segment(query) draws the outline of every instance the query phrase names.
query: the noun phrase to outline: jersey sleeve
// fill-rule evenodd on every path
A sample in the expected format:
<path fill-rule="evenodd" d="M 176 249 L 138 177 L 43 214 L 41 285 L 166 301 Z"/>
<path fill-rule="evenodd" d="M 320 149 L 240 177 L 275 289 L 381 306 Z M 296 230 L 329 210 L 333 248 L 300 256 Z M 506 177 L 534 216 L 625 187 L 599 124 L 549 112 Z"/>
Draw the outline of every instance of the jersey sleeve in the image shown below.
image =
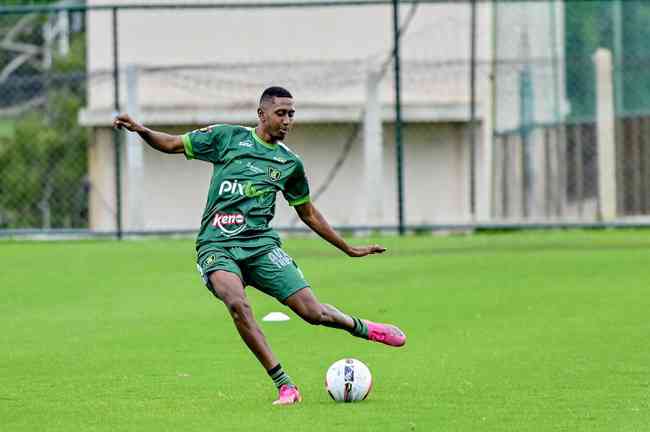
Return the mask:
<path fill-rule="evenodd" d="M 187 159 L 196 159 L 214 163 L 219 162 L 222 152 L 227 143 L 228 138 L 230 134 L 230 128 L 226 125 L 214 125 L 199 129 L 182 135 L 182 139 L 184 146 L 184 153 Z"/>
<path fill-rule="evenodd" d="M 292 174 L 287 181 L 284 189 L 283 194 L 290 206 L 296 206 L 310 202 L 310 193 L 308 181 L 306 177 L 304 167 L 300 159 L 296 159 L 297 165 Z"/>

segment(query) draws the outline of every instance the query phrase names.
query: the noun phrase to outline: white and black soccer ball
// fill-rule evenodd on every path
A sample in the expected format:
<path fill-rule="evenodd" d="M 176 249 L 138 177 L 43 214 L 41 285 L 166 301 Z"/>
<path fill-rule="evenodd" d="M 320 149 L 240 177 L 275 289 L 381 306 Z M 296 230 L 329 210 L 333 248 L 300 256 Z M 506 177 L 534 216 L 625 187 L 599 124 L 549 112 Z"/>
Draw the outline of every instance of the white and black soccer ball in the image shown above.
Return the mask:
<path fill-rule="evenodd" d="M 370 392 L 372 387 L 372 377 L 369 368 L 362 362 L 358 360 L 350 358 L 346 358 L 337 361 L 330 366 L 326 374 L 326 388 L 329 394 L 335 401 L 344 402 L 352 402 L 364 400 Z"/>

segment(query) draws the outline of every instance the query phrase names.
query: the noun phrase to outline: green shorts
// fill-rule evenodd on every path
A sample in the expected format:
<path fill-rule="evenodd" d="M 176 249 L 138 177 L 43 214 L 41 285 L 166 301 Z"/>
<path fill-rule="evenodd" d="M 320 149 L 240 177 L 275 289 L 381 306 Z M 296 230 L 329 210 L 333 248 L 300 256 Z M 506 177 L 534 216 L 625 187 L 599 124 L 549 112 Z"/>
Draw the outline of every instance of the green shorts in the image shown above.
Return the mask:
<path fill-rule="evenodd" d="M 295 261 L 279 247 L 275 245 L 268 245 L 261 247 L 223 247 L 219 245 L 205 245 L 199 249 L 197 256 L 197 267 L 207 288 L 216 296 L 209 280 L 209 274 L 218 270 L 223 270 L 236 274 L 241 280 L 244 286 L 252 286 L 284 303 L 289 296 L 309 285 Z"/>

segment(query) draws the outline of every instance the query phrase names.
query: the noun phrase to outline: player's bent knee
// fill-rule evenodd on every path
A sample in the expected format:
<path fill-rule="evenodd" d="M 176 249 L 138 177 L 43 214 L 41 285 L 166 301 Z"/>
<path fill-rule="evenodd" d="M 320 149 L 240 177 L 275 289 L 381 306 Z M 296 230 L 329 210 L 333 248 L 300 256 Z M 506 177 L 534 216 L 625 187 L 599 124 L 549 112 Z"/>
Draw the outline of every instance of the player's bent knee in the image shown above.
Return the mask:
<path fill-rule="evenodd" d="M 231 315 L 235 320 L 249 320 L 252 316 L 251 309 L 249 304 L 247 300 L 243 298 L 237 298 L 235 299 L 229 300 L 226 304 Z"/>

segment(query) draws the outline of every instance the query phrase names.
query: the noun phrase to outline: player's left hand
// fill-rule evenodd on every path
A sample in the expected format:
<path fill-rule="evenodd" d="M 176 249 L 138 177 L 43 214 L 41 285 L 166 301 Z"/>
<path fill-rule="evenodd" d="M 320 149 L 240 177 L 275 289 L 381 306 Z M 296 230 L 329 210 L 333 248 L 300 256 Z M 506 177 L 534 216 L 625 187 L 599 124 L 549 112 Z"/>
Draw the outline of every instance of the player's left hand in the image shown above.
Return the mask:
<path fill-rule="evenodd" d="M 347 251 L 347 255 L 351 257 L 362 257 L 367 255 L 376 254 L 382 253 L 386 251 L 385 247 L 375 244 L 376 245 L 360 246 L 356 246 L 352 247 Z"/>

